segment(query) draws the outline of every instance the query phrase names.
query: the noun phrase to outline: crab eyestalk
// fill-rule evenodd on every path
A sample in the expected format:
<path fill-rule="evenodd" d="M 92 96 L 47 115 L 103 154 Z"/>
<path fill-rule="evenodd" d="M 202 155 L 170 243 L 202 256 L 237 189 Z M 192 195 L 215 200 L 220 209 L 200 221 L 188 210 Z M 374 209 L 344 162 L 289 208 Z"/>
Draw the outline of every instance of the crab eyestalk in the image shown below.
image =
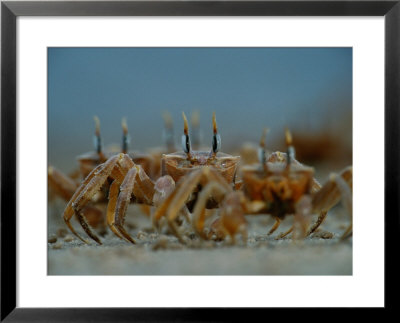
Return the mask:
<path fill-rule="evenodd" d="M 266 136 L 269 130 L 268 128 L 264 128 L 260 141 L 259 146 L 258 157 L 261 164 L 265 173 L 267 173 L 268 169 L 267 163 L 266 152 L 266 148 L 265 150 L 266 144 Z"/>
<path fill-rule="evenodd" d="M 122 153 L 126 154 L 128 151 L 129 147 L 130 137 L 128 132 L 127 121 L 126 123 L 126 118 L 124 117 L 121 122 L 123 132 L 122 141 Z"/>
<path fill-rule="evenodd" d="M 191 147 L 189 134 L 188 123 L 186 116 L 184 112 L 182 112 L 182 114 L 184 121 L 184 133 L 182 136 L 182 147 L 183 151 L 187 154 L 187 159 L 190 160 L 191 160 Z"/>
<path fill-rule="evenodd" d="M 221 147 L 221 138 L 218 132 L 217 128 L 216 117 L 215 112 L 213 112 L 213 120 L 212 118 L 213 124 L 213 131 L 212 148 L 210 153 L 210 157 L 213 158 L 215 158 L 216 154 L 217 154 Z"/>
<path fill-rule="evenodd" d="M 173 123 L 171 115 L 167 112 L 163 112 L 164 128 L 163 137 L 167 150 L 171 152 L 175 150 L 174 136 L 173 127 Z"/>
<path fill-rule="evenodd" d="M 295 158 L 295 149 L 293 145 L 292 136 L 288 128 L 286 128 L 285 133 L 285 140 L 287 148 L 287 168 L 291 167 L 290 166 L 290 165 Z"/>
<path fill-rule="evenodd" d="M 106 159 L 102 151 L 102 145 L 100 133 L 100 121 L 98 117 L 96 116 L 94 116 L 95 126 L 95 130 L 94 143 L 95 149 L 98 155 L 100 160 Z"/>

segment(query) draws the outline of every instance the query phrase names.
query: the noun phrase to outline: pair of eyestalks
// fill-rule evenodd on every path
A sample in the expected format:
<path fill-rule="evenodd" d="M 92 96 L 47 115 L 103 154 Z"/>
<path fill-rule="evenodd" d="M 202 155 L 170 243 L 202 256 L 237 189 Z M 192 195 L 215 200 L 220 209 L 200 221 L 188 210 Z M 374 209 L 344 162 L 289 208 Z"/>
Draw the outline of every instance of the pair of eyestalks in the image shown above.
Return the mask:
<path fill-rule="evenodd" d="M 100 121 L 98 117 L 94 116 L 95 125 L 94 146 L 96 151 L 100 158 L 104 157 L 103 148 L 102 142 L 100 134 Z M 122 118 L 121 124 L 123 132 L 121 150 L 122 153 L 127 154 L 130 141 L 127 124 L 125 116 L 124 118 Z"/>
<path fill-rule="evenodd" d="M 187 154 L 187 157 L 190 161 L 192 158 L 192 149 L 191 142 L 189 134 L 189 129 L 188 122 L 186 116 L 184 112 L 182 112 L 182 114 L 184 122 L 184 133 L 182 136 L 182 142 L 181 140 L 183 152 Z M 214 158 L 219 151 L 221 147 L 221 137 L 219 133 L 218 132 L 215 112 L 213 112 L 212 123 L 213 121 L 213 133 L 211 149 L 209 156 L 209 158 Z"/>
<path fill-rule="evenodd" d="M 267 172 L 268 168 L 267 163 L 266 140 L 267 133 L 269 132 L 269 128 L 264 128 L 260 141 L 259 145 L 258 158 L 260 163 L 263 167 L 265 172 Z M 295 149 L 293 145 L 292 135 L 289 129 L 287 127 L 285 130 L 285 141 L 287 149 L 286 167 L 288 170 L 291 164 L 295 159 Z"/>

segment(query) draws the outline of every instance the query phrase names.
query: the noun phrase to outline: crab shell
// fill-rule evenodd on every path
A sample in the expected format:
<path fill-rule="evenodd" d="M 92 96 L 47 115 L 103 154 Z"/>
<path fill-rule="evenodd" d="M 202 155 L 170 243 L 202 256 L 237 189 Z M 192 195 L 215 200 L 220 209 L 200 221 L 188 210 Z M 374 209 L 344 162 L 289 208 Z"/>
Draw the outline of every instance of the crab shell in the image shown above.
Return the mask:
<path fill-rule="evenodd" d="M 146 174 L 152 178 L 155 178 L 156 176 L 153 169 L 154 159 L 150 154 L 144 153 L 137 151 L 129 151 L 128 154 L 136 165 L 141 165 Z"/>
<path fill-rule="evenodd" d="M 111 149 L 104 152 L 104 159 L 100 159 L 98 153 L 93 151 L 81 155 L 76 158 L 79 164 L 80 170 L 84 178 L 97 166 L 102 163 L 103 163 L 109 158 L 118 153 L 119 152 Z M 151 174 L 151 169 L 153 162 L 153 158 L 151 155 L 136 151 L 131 151 L 127 153 L 131 158 L 135 164 L 141 165 L 147 174 Z"/>
<path fill-rule="evenodd" d="M 79 164 L 80 171 L 84 179 L 85 178 L 86 178 L 93 169 L 100 164 L 106 161 L 107 159 L 105 155 L 104 161 L 100 159 L 98 153 L 94 152 L 88 152 L 80 155 L 76 158 Z"/>
<path fill-rule="evenodd" d="M 268 170 L 267 174 L 265 174 L 263 169 L 260 165 L 254 166 L 244 166 L 242 169 L 242 175 L 244 190 L 247 196 L 254 200 L 272 200 L 274 197 L 269 196 L 267 187 L 270 187 L 274 185 L 284 185 L 286 182 L 291 192 L 291 199 L 296 201 L 302 197 L 303 195 L 312 193 L 320 187 L 317 188 L 313 178 L 314 174 L 314 168 L 303 165 L 295 159 L 291 165 L 288 173 L 286 169 L 286 153 L 276 152 L 270 155 L 267 162 Z"/>
<path fill-rule="evenodd" d="M 195 161 L 195 162 L 188 161 L 186 153 L 182 152 L 177 152 L 170 154 L 163 154 L 162 159 L 162 175 L 170 175 L 174 180 L 176 182 L 184 176 L 195 170 L 205 166 L 209 166 L 218 171 L 228 183 L 232 183 L 235 177 L 236 171 L 240 158 L 240 156 L 234 156 L 223 153 L 217 153 L 214 159 L 210 160 L 209 159 L 210 152 L 200 151 L 191 151 L 192 157 Z"/>

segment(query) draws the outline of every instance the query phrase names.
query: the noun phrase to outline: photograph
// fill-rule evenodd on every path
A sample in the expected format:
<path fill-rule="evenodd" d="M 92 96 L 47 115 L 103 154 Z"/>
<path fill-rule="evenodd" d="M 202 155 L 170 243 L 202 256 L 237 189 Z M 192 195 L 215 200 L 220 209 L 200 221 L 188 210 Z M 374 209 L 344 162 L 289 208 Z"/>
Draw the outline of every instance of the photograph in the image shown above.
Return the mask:
<path fill-rule="evenodd" d="M 353 47 L 47 47 L 47 188 L 47 275 L 353 275 L 352 213 L 353 209 Z"/>

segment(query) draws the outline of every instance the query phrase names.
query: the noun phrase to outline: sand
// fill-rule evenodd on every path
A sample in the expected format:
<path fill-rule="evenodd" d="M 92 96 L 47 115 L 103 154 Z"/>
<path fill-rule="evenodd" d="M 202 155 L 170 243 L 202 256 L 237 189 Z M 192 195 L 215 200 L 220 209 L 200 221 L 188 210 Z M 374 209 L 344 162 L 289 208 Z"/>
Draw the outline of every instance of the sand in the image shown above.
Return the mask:
<path fill-rule="evenodd" d="M 71 234 L 61 219 L 62 210 L 66 202 L 60 200 L 49 203 L 48 275 L 55 275 L 352 275 L 352 237 L 343 241 L 339 238 L 349 223 L 349 219 L 340 205 L 331 210 L 326 220 L 317 232 L 302 241 L 292 240 L 291 236 L 278 240 L 279 234 L 287 230 L 292 223 L 292 217 L 288 216 L 272 236 L 266 234 L 273 224 L 273 220 L 269 215 L 248 216 L 249 229 L 246 244 L 239 238 L 234 246 L 228 241 L 203 241 L 192 233 L 186 245 L 181 243 L 165 229 L 159 233 L 152 230 L 150 218 L 141 213 L 135 205 L 129 206 L 126 223 L 129 232 L 137 241 L 136 245 L 123 241 L 106 229 L 101 237 L 103 245 L 97 245 L 94 241 L 89 245 L 83 243 Z M 78 223 L 73 221 L 74 228 L 80 229 Z"/>

